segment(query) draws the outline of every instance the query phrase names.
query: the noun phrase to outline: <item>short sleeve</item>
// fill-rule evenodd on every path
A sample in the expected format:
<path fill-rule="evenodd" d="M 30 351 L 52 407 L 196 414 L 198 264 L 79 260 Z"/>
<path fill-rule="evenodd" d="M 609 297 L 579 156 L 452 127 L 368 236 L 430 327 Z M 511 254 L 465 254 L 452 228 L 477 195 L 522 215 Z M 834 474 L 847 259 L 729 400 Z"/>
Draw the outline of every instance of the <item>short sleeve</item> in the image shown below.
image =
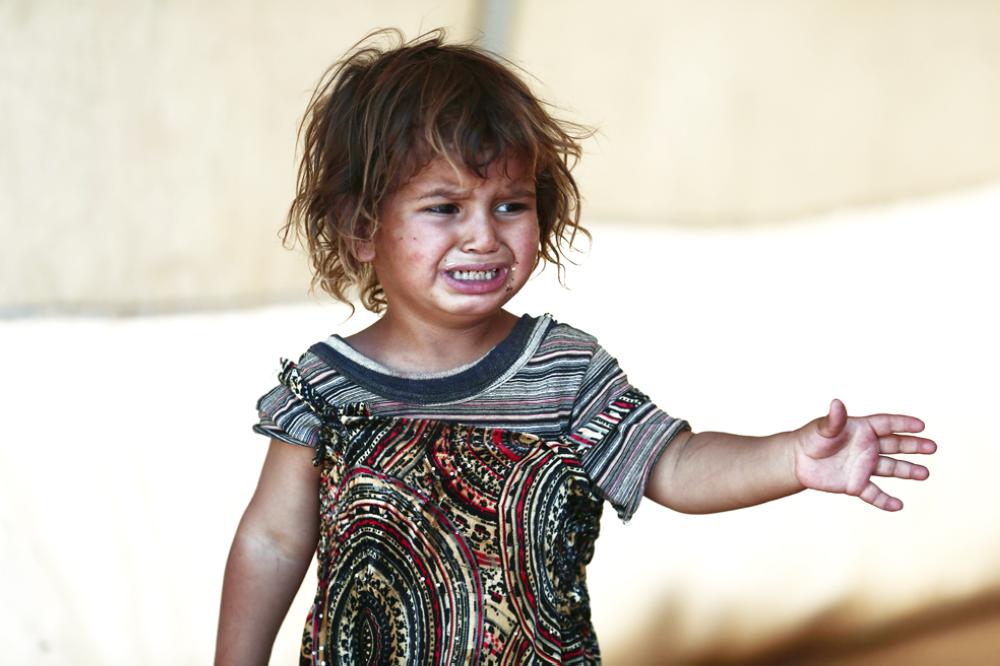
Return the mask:
<path fill-rule="evenodd" d="M 621 519 L 626 522 L 633 516 L 644 494 L 649 473 L 665 449 L 677 434 L 691 427 L 686 421 L 672 417 L 658 407 L 643 393 L 631 385 L 615 359 L 598 346 L 582 383 L 573 409 L 571 439 L 581 448 L 582 465 L 599 491 L 612 505 Z"/>
<path fill-rule="evenodd" d="M 316 449 L 321 425 L 321 419 L 297 391 L 297 373 L 295 364 L 282 360 L 283 369 L 279 376 L 280 383 L 261 397 L 256 404 L 260 419 L 253 427 L 254 432 L 289 443 Z"/>

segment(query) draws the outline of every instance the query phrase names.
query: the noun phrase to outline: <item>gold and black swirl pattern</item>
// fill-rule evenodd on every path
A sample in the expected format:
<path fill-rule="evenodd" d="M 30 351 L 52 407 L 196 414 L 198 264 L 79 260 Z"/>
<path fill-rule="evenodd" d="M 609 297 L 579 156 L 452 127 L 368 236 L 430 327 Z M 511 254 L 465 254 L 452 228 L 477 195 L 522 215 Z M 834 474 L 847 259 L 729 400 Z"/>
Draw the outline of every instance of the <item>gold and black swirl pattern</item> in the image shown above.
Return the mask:
<path fill-rule="evenodd" d="M 303 664 L 586 664 L 599 662 L 598 645 L 591 625 L 585 573 L 598 534 L 601 504 L 571 442 L 549 441 L 505 430 L 467 427 L 443 421 L 376 418 L 357 405 L 326 413 L 316 462 L 321 468 L 319 585 L 304 632 L 301 659 Z"/>

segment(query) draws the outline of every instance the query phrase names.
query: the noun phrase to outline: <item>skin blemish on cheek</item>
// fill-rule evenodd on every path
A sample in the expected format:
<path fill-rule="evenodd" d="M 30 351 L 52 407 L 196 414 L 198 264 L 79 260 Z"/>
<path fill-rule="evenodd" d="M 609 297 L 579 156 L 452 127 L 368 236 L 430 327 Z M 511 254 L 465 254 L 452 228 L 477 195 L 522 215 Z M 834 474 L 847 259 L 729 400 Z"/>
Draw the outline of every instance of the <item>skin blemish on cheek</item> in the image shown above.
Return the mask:
<path fill-rule="evenodd" d="M 517 268 L 519 262 L 515 260 L 512 264 L 509 273 L 510 273 L 509 278 L 508 284 L 506 286 L 505 291 L 509 292 L 513 291 L 513 287 L 511 283 L 513 280 L 513 275 Z"/>

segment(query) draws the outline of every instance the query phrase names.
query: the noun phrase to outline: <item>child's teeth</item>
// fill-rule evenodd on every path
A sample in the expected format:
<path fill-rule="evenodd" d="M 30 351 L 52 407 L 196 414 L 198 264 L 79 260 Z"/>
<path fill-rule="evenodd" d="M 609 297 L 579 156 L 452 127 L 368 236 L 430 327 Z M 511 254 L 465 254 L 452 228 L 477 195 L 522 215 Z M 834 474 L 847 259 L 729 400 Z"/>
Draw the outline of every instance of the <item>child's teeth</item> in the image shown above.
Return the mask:
<path fill-rule="evenodd" d="M 458 280 L 466 280 L 470 281 L 475 280 L 491 280 L 496 276 L 497 268 L 484 271 L 455 271 L 451 274 Z"/>

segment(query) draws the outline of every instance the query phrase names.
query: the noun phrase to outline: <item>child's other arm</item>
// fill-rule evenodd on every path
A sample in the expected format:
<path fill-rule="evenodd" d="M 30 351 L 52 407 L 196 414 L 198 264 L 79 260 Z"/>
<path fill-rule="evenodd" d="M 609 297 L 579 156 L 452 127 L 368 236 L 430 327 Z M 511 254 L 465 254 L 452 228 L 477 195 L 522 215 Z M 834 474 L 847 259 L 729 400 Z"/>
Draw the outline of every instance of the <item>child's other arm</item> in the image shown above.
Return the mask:
<path fill-rule="evenodd" d="M 925 426 L 920 420 L 910 416 L 879 414 L 863 417 L 848 417 L 843 403 L 834 399 L 827 414 L 796 430 L 764 437 L 747 437 L 722 433 L 681 433 L 666 449 L 652 470 L 646 486 L 646 496 L 660 504 L 685 513 L 709 513 L 750 506 L 789 495 L 808 488 L 857 496 L 880 509 L 895 511 L 902 508 L 902 501 L 882 491 L 871 479 L 876 476 L 923 480 L 930 475 L 926 467 L 889 457 L 893 454 L 932 454 L 937 445 L 928 439 L 907 434 L 921 432 Z"/>
<path fill-rule="evenodd" d="M 318 470 L 312 465 L 313 449 L 272 440 L 267 454 L 256 490 L 241 520 L 232 545 L 225 571 L 215 661 L 217 665 L 240 664 L 267 664 L 276 634 L 299 587 L 313 555 L 318 540 Z"/>

